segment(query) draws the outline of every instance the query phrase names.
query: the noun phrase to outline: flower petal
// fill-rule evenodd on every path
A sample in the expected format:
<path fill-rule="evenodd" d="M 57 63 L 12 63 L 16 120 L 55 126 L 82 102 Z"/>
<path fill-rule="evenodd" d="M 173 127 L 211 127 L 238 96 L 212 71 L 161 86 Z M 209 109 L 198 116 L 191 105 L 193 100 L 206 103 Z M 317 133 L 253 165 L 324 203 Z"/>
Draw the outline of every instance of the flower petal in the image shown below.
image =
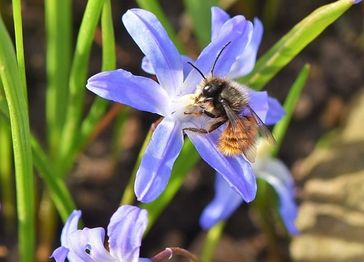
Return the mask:
<path fill-rule="evenodd" d="M 218 55 L 224 46 L 230 42 L 231 42 L 221 54 L 217 62 L 213 73 L 214 75 L 223 77 L 227 75 L 232 65 L 243 51 L 251 36 L 252 30 L 252 24 L 242 16 L 235 16 L 235 17 L 226 21 L 219 32 L 215 40 L 208 45 L 202 52 L 196 61 L 195 66 L 206 76 L 211 73 L 213 65 Z M 196 70 L 192 70 L 185 81 L 182 89 L 177 93 L 182 94 L 191 93 L 195 91 L 196 87 L 201 81 L 201 76 Z"/>
<path fill-rule="evenodd" d="M 252 201 L 255 197 L 257 187 L 255 176 L 249 162 L 245 160 L 242 156 L 230 157 L 225 156 L 217 149 L 218 133 L 216 131 L 206 135 L 197 134 L 189 131 L 186 132 L 202 158 L 219 173 L 220 173 L 227 182 L 234 190 L 240 194 L 244 201 L 248 202 Z"/>
<path fill-rule="evenodd" d="M 156 17 L 151 13 L 145 10 L 139 9 L 131 9 L 124 14 L 122 18 L 124 24 L 127 30 L 142 51 L 148 58 L 153 66 L 160 85 L 170 94 L 175 94 L 175 89 L 182 85 L 183 79 L 183 67 L 180 55 L 167 33 Z"/>
<path fill-rule="evenodd" d="M 168 182 L 173 165 L 183 145 L 183 135 L 179 123 L 165 117 L 157 127 L 154 132 L 142 160 L 138 171 L 137 172 L 135 184 L 135 192 L 138 200 L 142 202 L 150 202 L 160 195 L 160 194 L 164 189 Z"/>
<path fill-rule="evenodd" d="M 69 248 L 69 237 L 74 231 L 78 230 L 78 223 L 82 213 L 81 212 L 80 210 L 74 210 L 70 215 L 67 220 L 62 230 L 61 237 L 61 245 L 67 248 Z"/>
<path fill-rule="evenodd" d="M 120 261 L 137 262 L 139 258 L 139 251 L 143 235 L 148 223 L 147 211 L 134 206 L 125 205 L 120 207 L 113 215 L 108 226 L 108 230 L 110 253 Z"/>
<path fill-rule="evenodd" d="M 230 17 L 224 10 L 218 7 L 212 7 L 211 10 L 211 20 L 212 18 L 211 25 L 211 37 L 212 41 L 216 41 L 217 36 L 223 25 Z"/>
<path fill-rule="evenodd" d="M 297 211 L 298 213 L 297 207 L 290 192 L 278 178 L 270 176 L 265 176 L 264 178 L 269 184 L 273 186 L 274 189 L 277 193 L 279 197 L 279 211 L 285 225 L 288 231 L 292 234 L 297 234 L 298 230 L 294 223 L 295 220 L 297 216 Z"/>
<path fill-rule="evenodd" d="M 297 206 L 294 201 L 294 190 L 293 179 L 289 171 L 285 165 L 280 161 L 276 159 L 270 159 L 263 162 L 260 170 L 256 171 L 257 175 L 267 181 L 274 189 L 277 193 L 279 198 L 279 211 L 285 225 L 288 231 L 292 234 L 297 234 L 298 230 L 294 223 L 297 216 L 298 211 Z"/>
<path fill-rule="evenodd" d="M 150 74 L 156 75 L 154 74 L 156 74 L 152 64 L 148 57 L 144 56 L 142 60 L 142 64 L 141 66 L 143 70 L 144 71 Z M 181 58 L 183 62 L 183 73 L 184 77 L 187 77 L 192 68 L 188 63 L 189 62 L 193 63 L 194 62 L 190 57 L 183 55 L 181 55 Z"/>
<path fill-rule="evenodd" d="M 268 95 L 266 91 L 256 91 L 250 90 L 250 94 L 249 92 L 250 99 L 249 104 L 250 106 L 263 122 L 263 123 L 267 124 L 266 123 L 267 114 L 269 109 L 268 99 Z"/>
<path fill-rule="evenodd" d="M 229 77 L 234 79 L 235 78 L 241 77 L 249 73 L 254 68 L 256 60 L 258 49 L 260 45 L 263 33 L 263 25 L 259 19 L 255 18 L 254 21 L 254 27 L 251 39 L 241 55 L 237 59 L 234 64 L 233 64 L 229 73 Z"/>
<path fill-rule="evenodd" d="M 218 174 L 216 174 L 215 185 L 215 195 L 213 200 L 207 205 L 202 214 L 200 218 L 200 224 L 203 229 L 209 229 L 217 223 L 230 217 L 233 212 L 242 204 L 243 200 L 239 194 L 233 190 L 225 180 Z"/>
<path fill-rule="evenodd" d="M 139 258 L 138 262 L 153 262 L 151 259 L 145 258 Z"/>
<path fill-rule="evenodd" d="M 272 125 L 278 122 L 285 114 L 285 110 L 277 99 L 270 97 L 268 97 L 268 104 L 269 110 L 268 110 L 265 122 L 266 125 Z"/>
<path fill-rule="evenodd" d="M 249 105 L 259 117 L 263 122 L 264 124 L 269 125 L 275 124 L 277 122 L 284 116 L 285 112 L 283 108 L 277 99 L 268 96 L 267 92 L 265 91 L 255 91 L 251 90 L 249 95 L 250 97 Z"/>
<path fill-rule="evenodd" d="M 104 244 L 105 232 L 103 228 L 97 227 L 99 228 L 85 228 L 81 230 L 78 230 L 72 233 L 70 237 L 70 249 L 72 253 L 74 253 L 77 259 L 71 261 L 80 261 L 91 262 L 95 261 L 116 262 L 117 260 L 111 256 L 109 252 L 105 249 Z"/>
<path fill-rule="evenodd" d="M 134 75 L 127 71 L 120 69 L 112 71 L 97 73 L 88 80 L 87 87 L 89 90 L 102 97 L 116 102 L 130 106 L 139 110 L 165 115 L 168 113 L 169 105 L 169 98 L 167 93 L 154 81 L 148 78 Z"/>
<path fill-rule="evenodd" d="M 49 257 L 52 258 L 57 262 L 63 262 L 65 261 L 67 256 L 69 252 L 69 249 L 65 247 L 61 246 L 59 247 L 55 250 L 53 252 L 51 256 Z"/>

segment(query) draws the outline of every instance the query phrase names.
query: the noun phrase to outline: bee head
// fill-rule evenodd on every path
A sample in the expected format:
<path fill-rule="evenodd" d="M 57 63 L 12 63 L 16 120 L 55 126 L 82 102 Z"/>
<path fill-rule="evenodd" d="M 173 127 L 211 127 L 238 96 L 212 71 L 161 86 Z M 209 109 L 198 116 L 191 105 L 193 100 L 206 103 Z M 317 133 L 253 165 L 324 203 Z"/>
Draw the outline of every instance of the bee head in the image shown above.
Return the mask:
<path fill-rule="evenodd" d="M 213 97 L 219 94 L 222 90 L 225 84 L 219 81 L 213 81 L 208 83 L 203 87 L 202 92 L 202 94 L 206 97 Z"/>

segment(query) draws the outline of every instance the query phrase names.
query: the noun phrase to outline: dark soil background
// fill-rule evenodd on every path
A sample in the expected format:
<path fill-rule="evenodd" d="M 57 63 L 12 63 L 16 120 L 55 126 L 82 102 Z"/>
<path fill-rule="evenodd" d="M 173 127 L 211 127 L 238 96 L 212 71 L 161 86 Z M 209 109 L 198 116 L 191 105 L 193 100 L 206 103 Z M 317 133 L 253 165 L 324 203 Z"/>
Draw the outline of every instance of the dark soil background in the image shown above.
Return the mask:
<path fill-rule="evenodd" d="M 332 25 L 272 80 L 266 87 L 270 94 L 283 101 L 290 87 L 302 66 L 306 63 L 312 64 L 310 76 L 299 102 L 282 147 L 279 156 L 294 172 L 299 166 L 300 160 L 309 154 L 322 136 L 340 126 L 345 120 L 346 110 L 352 99 L 364 85 L 364 30 L 364 4 L 354 7 Z M 112 141 L 112 137 L 118 134 L 113 123 L 105 128 L 80 156 L 68 181 L 78 207 L 82 210 L 85 225 L 89 227 L 106 226 L 113 212 L 117 209 L 120 198 L 125 187 L 147 130 L 157 117 L 150 114 L 130 110 L 130 117 L 123 129 L 123 135 Z M 205 163 L 200 162 L 189 175 L 183 186 L 171 204 L 165 211 L 144 241 L 141 251 L 142 256 L 149 257 L 169 246 L 178 246 L 198 252 L 204 234 L 199 227 L 198 220 L 201 211 L 213 196 L 213 172 Z M 31 1 L 23 1 L 25 48 L 32 131 L 40 138 L 45 137 L 45 116 L 44 107 L 46 78 L 45 69 L 45 42 L 43 1 L 37 0 Z M 289 261 L 288 244 L 289 238 L 278 227 L 279 243 L 278 258 L 268 253 L 266 237 L 258 227 L 256 216 L 250 210 L 248 205 L 243 205 L 229 220 L 220 246 L 217 251 L 217 261 Z M 260 50 L 261 55 L 298 22 L 316 8 L 331 1 L 294 1 L 282 0 L 276 18 L 265 32 Z M 142 54 L 123 27 L 121 21 L 121 15 L 129 8 L 136 7 L 135 1 L 113 1 L 113 13 L 118 51 L 118 66 L 137 74 L 145 75 L 140 68 Z M 197 44 L 191 32 L 185 28 L 186 17 L 182 14 L 184 9 L 182 1 L 169 1 L 165 0 L 161 2 L 167 15 L 180 34 L 190 55 L 198 54 Z M 230 14 L 244 14 L 250 19 L 255 16 L 262 17 L 266 1 L 257 1 L 253 9 L 248 9 L 244 1 L 238 1 L 227 9 Z M 86 1 L 76 0 L 74 4 L 74 34 L 76 39 L 77 33 Z M 91 61 L 90 75 L 99 71 L 100 65 L 100 47 L 95 44 Z M 0 4 L 1 12 L 11 29 L 11 1 L 4 1 Z M 0 247 L 7 247 L 9 257 L 13 257 L 15 242 L 14 236 L 0 241 Z M 90 93 L 87 101 L 92 102 L 93 97 Z M 17 259 L 6 260 L 4 256 L 2 261 L 12 261 Z M 298 199 L 300 185 L 298 180 Z"/>

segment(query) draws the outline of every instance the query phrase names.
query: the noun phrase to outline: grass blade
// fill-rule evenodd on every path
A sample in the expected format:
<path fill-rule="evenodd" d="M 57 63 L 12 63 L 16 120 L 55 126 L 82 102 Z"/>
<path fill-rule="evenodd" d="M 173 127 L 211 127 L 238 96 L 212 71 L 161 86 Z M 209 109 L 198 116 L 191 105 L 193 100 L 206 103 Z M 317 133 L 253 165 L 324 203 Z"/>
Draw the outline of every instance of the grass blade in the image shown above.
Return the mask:
<path fill-rule="evenodd" d="M 16 214 L 15 205 L 15 197 L 13 175 L 13 169 L 12 164 L 13 162 L 11 146 L 12 147 L 10 130 L 9 123 L 1 114 L 0 117 L 0 178 L 1 194 L 0 196 L 2 200 L 2 211 L 4 218 L 4 228 L 6 233 L 12 233 L 15 228 Z"/>
<path fill-rule="evenodd" d="M 272 150 L 271 155 L 276 156 L 279 150 L 282 143 L 283 139 L 293 115 L 295 107 L 308 77 L 310 69 L 310 66 L 306 63 L 300 71 L 295 81 L 290 89 L 289 93 L 285 100 L 284 104 L 284 108 L 286 112 L 286 114 L 275 126 L 273 130 L 273 135 L 276 139 L 276 144 Z"/>
<path fill-rule="evenodd" d="M 85 86 L 86 82 L 87 72 L 90 53 L 96 27 L 99 20 L 104 1 L 105 0 L 89 0 L 87 3 L 86 9 L 84 13 L 77 39 L 76 46 L 71 68 L 69 84 L 70 92 L 67 107 L 66 119 L 61 138 L 60 153 L 62 159 L 66 158 L 70 151 L 74 143 L 81 118 L 84 104 L 84 97 L 86 90 Z"/>
<path fill-rule="evenodd" d="M 34 261 L 35 234 L 34 213 L 34 190 L 35 184 L 32 169 L 32 157 L 30 141 L 30 133 L 26 94 L 24 84 L 20 75 L 16 57 L 10 37 L 1 18 L 0 19 L 0 73 L 5 95 L 9 110 L 15 167 L 16 192 L 17 202 L 18 226 L 19 248 L 19 255 L 20 261 Z"/>
<path fill-rule="evenodd" d="M 72 31 L 71 2 L 70 0 L 64 0 L 60 1 L 56 0 L 45 0 L 45 15 L 47 46 L 46 62 L 47 76 L 46 105 L 47 128 L 48 140 L 51 156 L 55 159 L 59 149 L 61 131 L 65 120 L 65 113 L 67 108 L 68 88 L 68 83 L 71 59 L 71 35 Z"/>
<path fill-rule="evenodd" d="M 82 122 L 80 130 L 77 139 L 73 141 L 73 144 L 70 150 L 71 150 L 66 157 L 63 162 L 63 170 L 67 171 L 71 166 L 74 159 L 77 154 L 87 142 L 91 135 L 101 118 L 104 114 L 110 101 L 104 99 L 97 96 L 88 114 Z M 111 4 L 110 0 L 105 0 L 102 11 L 101 19 L 102 37 L 102 71 L 113 70 L 116 66 L 116 57 L 115 40 L 111 8 Z"/>
<path fill-rule="evenodd" d="M 210 41 L 211 37 L 211 6 L 217 6 L 219 1 L 215 0 L 198 0 L 200 1 L 192 0 L 184 0 L 184 2 L 187 12 L 190 16 L 192 21 L 194 32 L 201 47 L 205 47 Z"/>
<path fill-rule="evenodd" d="M 54 172 L 56 169 L 49 165 L 50 161 L 49 159 L 36 140 L 37 139 L 32 138 L 31 143 L 32 147 L 34 164 L 40 175 L 44 181 L 46 185 L 53 202 L 55 205 L 64 223 L 66 221 L 69 215 L 76 207 L 71 194 L 67 187 L 65 182 L 62 177 Z"/>
<path fill-rule="evenodd" d="M 25 62 L 24 55 L 23 34 L 22 22 L 21 5 L 21 0 L 12 0 L 13 10 L 14 29 L 15 33 L 15 43 L 17 62 L 18 64 L 19 76 L 22 88 L 26 98 L 27 97 L 26 82 Z"/>

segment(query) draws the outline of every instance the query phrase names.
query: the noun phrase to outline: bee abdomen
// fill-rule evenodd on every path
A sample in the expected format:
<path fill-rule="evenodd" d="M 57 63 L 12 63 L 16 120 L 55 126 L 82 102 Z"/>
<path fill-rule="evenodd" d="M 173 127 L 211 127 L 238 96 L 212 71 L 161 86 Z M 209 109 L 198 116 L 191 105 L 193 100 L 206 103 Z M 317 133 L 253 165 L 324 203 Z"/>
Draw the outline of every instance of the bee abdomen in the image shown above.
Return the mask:
<path fill-rule="evenodd" d="M 238 120 L 240 122 L 233 123 L 229 123 L 223 132 L 222 132 L 218 142 L 218 149 L 225 155 L 229 156 L 233 156 L 242 154 L 248 150 L 248 149 L 254 145 L 256 138 L 258 134 L 258 130 L 250 118 L 243 118 Z"/>

